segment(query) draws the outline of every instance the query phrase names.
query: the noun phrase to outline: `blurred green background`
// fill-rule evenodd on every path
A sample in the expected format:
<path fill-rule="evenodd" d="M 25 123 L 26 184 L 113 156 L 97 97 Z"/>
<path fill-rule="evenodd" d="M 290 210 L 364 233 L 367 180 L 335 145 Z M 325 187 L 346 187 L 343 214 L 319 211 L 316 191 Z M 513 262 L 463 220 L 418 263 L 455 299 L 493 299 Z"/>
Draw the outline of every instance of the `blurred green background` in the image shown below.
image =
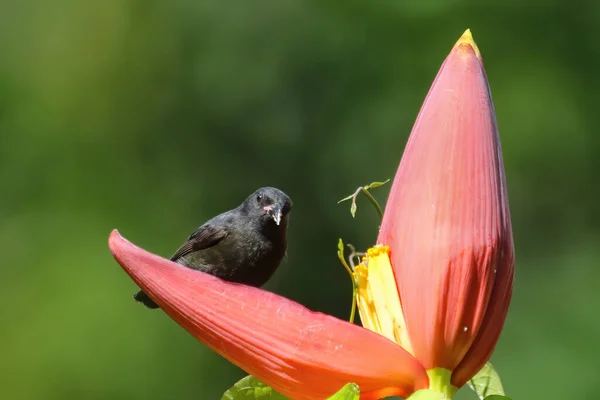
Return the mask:
<path fill-rule="evenodd" d="M 597 133 L 600 54 L 600 3 L 590 0 L 516 2 L 426 0 L 316 1 L 280 0 L 230 1 L 204 0 L 4 1 L 0 2 L 0 222 L 2 323 L 0 331 L 0 398 L 13 399 L 218 399 L 224 390 L 244 374 L 200 344 L 160 312 L 150 312 L 131 300 L 136 287 L 110 256 L 106 237 L 114 227 L 136 244 L 169 257 L 193 229 L 212 216 L 239 204 L 254 188 L 267 185 L 281 187 L 294 201 L 287 261 L 266 288 L 317 309 L 346 319 L 350 302 L 350 281 L 335 255 L 338 236 L 364 249 L 376 238 L 376 215 L 363 199 L 356 220 L 337 201 L 361 184 L 393 177 L 407 137 L 427 91 L 441 63 L 465 28 L 471 28 L 483 55 L 494 98 L 505 158 L 517 254 L 515 292 L 507 323 L 493 359 L 509 395 L 517 399 L 596 399 L 600 293 L 600 216 L 599 205 L 600 137 Z M 384 203 L 388 185 L 374 193 Z M 459 399 L 474 399 L 465 392 Z"/>

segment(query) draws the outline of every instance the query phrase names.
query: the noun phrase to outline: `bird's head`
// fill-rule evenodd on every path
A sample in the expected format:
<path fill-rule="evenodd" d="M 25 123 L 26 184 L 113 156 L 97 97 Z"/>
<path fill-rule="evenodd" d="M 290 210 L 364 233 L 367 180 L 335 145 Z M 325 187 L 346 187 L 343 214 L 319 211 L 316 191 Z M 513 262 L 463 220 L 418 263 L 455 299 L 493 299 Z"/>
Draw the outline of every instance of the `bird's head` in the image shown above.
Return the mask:
<path fill-rule="evenodd" d="M 260 217 L 270 221 L 274 221 L 276 225 L 281 225 L 282 220 L 284 222 L 292 207 L 292 201 L 284 192 L 276 188 L 270 187 L 264 187 L 257 190 L 245 200 L 243 206 L 247 213 L 257 214 Z"/>

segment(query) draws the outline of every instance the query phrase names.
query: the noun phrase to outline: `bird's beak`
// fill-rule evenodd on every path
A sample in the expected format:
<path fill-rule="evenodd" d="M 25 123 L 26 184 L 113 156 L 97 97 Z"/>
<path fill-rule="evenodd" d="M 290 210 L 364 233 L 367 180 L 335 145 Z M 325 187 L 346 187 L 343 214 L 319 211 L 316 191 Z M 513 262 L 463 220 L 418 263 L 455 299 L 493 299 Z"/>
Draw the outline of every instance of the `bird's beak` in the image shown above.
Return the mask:
<path fill-rule="evenodd" d="M 280 205 L 279 204 L 275 204 L 272 210 L 272 214 L 271 212 L 272 217 L 277 225 L 280 225 L 282 214 L 282 209 Z"/>
<path fill-rule="evenodd" d="M 276 204 L 264 207 L 264 209 L 273 219 L 277 225 L 280 225 L 282 216 L 282 209 L 281 205 L 277 204 Z"/>

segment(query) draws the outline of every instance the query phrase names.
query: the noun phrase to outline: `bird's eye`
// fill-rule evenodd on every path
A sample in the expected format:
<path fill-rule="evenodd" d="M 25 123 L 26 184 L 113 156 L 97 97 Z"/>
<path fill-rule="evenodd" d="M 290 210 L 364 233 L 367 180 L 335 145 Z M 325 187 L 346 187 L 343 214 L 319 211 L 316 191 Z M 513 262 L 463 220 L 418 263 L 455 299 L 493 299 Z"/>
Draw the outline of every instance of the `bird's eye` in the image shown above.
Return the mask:
<path fill-rule="evenodd" d="M 256 198 L 257 202 L 261 202 L 263 198 L 263 195 L 259 194 Z"/>

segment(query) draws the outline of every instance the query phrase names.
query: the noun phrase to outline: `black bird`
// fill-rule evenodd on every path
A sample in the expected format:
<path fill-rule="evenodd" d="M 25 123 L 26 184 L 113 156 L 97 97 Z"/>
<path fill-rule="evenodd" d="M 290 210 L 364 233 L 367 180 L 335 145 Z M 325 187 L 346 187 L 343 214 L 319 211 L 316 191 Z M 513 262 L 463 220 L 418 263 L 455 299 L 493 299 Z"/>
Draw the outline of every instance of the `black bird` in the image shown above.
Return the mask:
<path fill-rule="evenodd" d="M 205 272 L 227 281 L 260 287 L 270 279 L 285 255 L 286 249 L 286 235 L 289 213 L 292 207 L 292 200 L 281 190 L 271 187 L 264 187 L 255 191 L 239 206 L 211 219 L 197 229 L 175 253 L 170 260 L 187 267 Z M 150 308 L 155 309 L 159 307 L 147 294 L 140 290 L 134 295 L 134 299 Z"/>

